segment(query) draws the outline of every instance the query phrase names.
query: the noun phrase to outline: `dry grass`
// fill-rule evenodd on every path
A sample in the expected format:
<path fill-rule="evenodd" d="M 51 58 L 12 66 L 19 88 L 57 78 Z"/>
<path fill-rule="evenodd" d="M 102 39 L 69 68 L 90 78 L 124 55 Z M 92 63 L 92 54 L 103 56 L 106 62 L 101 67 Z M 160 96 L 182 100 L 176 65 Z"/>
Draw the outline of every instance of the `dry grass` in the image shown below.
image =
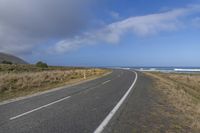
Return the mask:
<path fill-rule="evenodd" d="M 44 68 L 36 67 L 35 65 L 27 64 L 28 65 L 20 64 L 11 64 L 13 65 L 5 64 L 0 64 L 0 72 L 3 73 L 3 72 L 6 73 L 14 73 L 29 72 L 39 72 L 44 71 L 59 70 L 74 70 L 81 69 L 85 69 L 87 68 L 79 67 L 72 67 L 56 66 L 49 66 L 48 68 Z"/>
<path fill-rule="evenodd" d="M 185 122 L 190 123 L 189 127 L 190 127 L 196 131 L 200 131 L 200 75 L 198 74 L 184 74 L 170 73 L 146 72 L 147 75 L 153 77 L 155 80 L 156 78 L 155 82 L 156 88 L 157 88 L 163 92 L 167 97 L 167 102 L 168 102 L 176 108 L 180 114 L 176 114 L 176 117 L 184 117 Z"/>
<path fill-rule="evenodd" d="M 35 69 L 30 69 L 23 66 L 24 70 L 26 70 L 27 71 L 20 70 L 22 71 L 21 73 L 14 71 L 4 71 L 0 72 L 0 101 L 8 99 L 26 95 L 49 89 L 60 86 L 70 83 L 79 81 L 84 80 L 84 71 L 87 78 L 88 79 L 101 76 L 102 75 L 108 72 L 108 70 L 100 69 L 83 69 L 79 68 L 75 69 L 76 68 L 70 69 L 69 68 L 63 69 L 65 68 L 61 69 L 50 68 L 50 70 L 43 70 L 43 71 Z"/>

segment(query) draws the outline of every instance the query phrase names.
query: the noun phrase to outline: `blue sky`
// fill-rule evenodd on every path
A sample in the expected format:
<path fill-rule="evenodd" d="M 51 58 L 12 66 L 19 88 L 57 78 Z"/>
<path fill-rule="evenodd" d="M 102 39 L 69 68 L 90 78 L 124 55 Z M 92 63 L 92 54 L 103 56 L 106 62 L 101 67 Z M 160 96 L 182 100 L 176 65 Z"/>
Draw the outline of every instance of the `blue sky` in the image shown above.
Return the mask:
<path fill-rule="evenodd" d="M 0 52 L 4 52 L 18 55 L 31 63 L 41 60 L 53 65 L 88 66 L 200 66 L 200 0 L 150 0 L 125 0 L 121 1 L 113 0 L 105 0 L 99 1 L 85 0 L 81 3 L 77 0 L 67 2 L 63 0 L 59 0 L 55 2 L 51 0 L 44 0 L 42 3 L 38 0 L 28 3 L 24 0 L 19 1 L 16 3 L 11 0 L 0 2 L 0 4 L 7 8 L 0 7 Z"/>

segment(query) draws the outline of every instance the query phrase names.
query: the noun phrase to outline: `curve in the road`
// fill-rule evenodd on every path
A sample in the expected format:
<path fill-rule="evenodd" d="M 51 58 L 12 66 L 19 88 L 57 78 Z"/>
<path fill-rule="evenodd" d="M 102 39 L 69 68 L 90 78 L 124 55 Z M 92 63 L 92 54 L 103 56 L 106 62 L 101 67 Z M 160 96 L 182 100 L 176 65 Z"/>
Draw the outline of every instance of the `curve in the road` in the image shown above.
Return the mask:
<path fill-rule="evenodd" d="M 101 133 L 107 125 L 112 118 L 123 103 L 133 88 L 137 80 L 137 72 L 133 71 L 131 72 L 134 72 L 136 76 L 134 81 L 130 87 L 124 95 L 117 104 L 107 116 L 97 128 L 94 132 L 95 133 Z"/>

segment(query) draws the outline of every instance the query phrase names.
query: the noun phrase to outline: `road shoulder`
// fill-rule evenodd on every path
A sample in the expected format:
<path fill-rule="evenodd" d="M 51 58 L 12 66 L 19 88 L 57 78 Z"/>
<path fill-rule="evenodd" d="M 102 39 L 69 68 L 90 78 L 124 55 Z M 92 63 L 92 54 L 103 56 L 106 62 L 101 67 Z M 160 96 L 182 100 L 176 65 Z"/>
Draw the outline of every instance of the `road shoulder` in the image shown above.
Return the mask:
<path fill-rule="evenodd" d="M 115 118 L 111 120 L 111 121 L 104 131 L 104 132 L 109 133 L 119 133 L 123 132 L 130 133 L 137 133 L 146 132 L 150 133 L 163 132 L 193 132 L 187 124 L 182 124 L 180 123 L 184 120 L 180 118 L 182 117 L 177 117 L 177 114 L 179 114 L 178 110 L 175 109 L 172 105 L 167 102 L 167 99 L 165 95 L 154 86 L 153 81 L 154 80 L 149 77 L 148 77 L 142 73 L 138 72 L 138 80 L 135 88 L 123 106 L 123 107 L 118 113 Z"/>
<path fill-rule="evenodd" d="M 30 94 L 18 97 L 6 100 L 0 102 L 0 105 L 2 105 L 18 101 L 29 98 L 37 96 L 48 93 L 56 91 L 63 89 L 64 89 L 74 86 L 89 82 L 97 79 L 102 78 L 112 73 L 113 72 L 108 72 L 104 74 L 103 75 L 91 77 L 87 79 L 84 79 L 80 80 L 80 79 L 72 81 L 73 82 L 69 82 L 64 85 L 57 87 L 56 87 L 49 89 L 45 90 L 32 93 L 30 93 Z"/>

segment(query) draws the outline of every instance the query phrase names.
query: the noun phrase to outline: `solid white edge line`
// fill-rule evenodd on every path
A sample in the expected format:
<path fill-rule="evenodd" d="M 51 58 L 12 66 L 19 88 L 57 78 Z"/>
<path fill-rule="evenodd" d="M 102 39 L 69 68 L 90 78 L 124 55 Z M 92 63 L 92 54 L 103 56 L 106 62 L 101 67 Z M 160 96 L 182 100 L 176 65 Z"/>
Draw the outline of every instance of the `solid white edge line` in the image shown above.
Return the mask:
<path fill-rule="evenodd" d="M 66 96 L 68 97 L 65 97 L 56 101 L 50 103 L 42 106 L 29 111 L 21 114 L 14 117 L 12 117 L 8 120 L 13 120 L 23 116 L 31 113 L 41 109 L 49 106 L 62 101 L 66 99 L 70 98 L 70 96 Z"/>
<path fill-rule="evenodd" d="M 134 81 L 128 90 L 125 94 L 120 100 L 117 104 L 112 110 L 106 117 L 102 122 L 96 129 L 94 132 L 95 133 L 101 133 L 107 125 L 112 118 L 123 103 L 131 91 L 135 84 L 137 80 L 138 76 L 137 77 L 137 72 L 133 71 L 130 71 L 135 73 L 135 80 Z"/>

